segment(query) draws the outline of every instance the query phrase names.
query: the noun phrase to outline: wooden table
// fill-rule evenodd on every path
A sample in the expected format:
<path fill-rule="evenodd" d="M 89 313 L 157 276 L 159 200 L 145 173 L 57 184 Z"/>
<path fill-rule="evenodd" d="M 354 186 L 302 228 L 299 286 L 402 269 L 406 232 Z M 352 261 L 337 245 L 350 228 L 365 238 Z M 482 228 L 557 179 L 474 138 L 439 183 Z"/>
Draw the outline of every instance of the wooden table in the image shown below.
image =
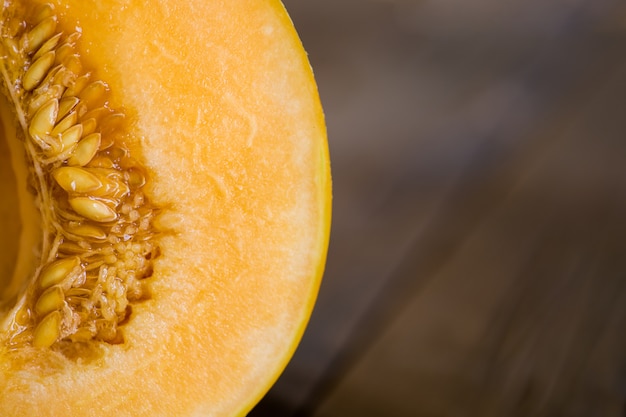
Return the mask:
<path fill-rule="evenodd" d="M 496 417 L 503 416 L 624 417 L 626 384 L 626 4 L 617 0 L 443 0 L 437 1 L 285 0 L 310 56 L 327 116 L 334 180 L 334 220 L 327 271 L 314 315 L 298 352 L 280 380 L 250 416 L 382 417 Z"/>

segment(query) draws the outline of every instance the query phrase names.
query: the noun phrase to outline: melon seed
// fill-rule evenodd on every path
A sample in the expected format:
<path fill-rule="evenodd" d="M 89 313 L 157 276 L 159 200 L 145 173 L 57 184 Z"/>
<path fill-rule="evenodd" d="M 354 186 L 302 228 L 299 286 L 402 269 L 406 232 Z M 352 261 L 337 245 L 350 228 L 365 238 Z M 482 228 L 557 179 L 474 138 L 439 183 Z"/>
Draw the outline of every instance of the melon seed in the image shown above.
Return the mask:
<path fill-rule="evenodd" d="M 53 311 L 43 318 L 43 319 L 37 326 L 34 331 L 33 338 L 33 346 L 42 348 L 49 347 L 56 342 L 60 335 L 60 329 L 62 317 L 60 311 Z"/>
<path fill-rule="evenodd" d="M 78 143 L 82 135 L 82 125 L 77 124 L 64 131 L 61 136 L 60 141 L 62 146 L 62 150 L 66 150 L 71 148 Z"/>
<path fill-rule="evenodd" d="M 35 313 L 39 315 L 39 316 L 43 316 L 53 311 L 61 309 L 64 303 L 64 296 L 63 291 L 61 287 L 57 285 L 49 288 L 41 294 L 37 301 L 35 305 Z"/>
<path fill-rule="evenodd" d="M 90 224 L 79 224 L 77 225 L 68 225 L 68 230 L 74 234 L 85 238 L 89 238 L 97 240 L 103 240 L 107 238 L 107 234 L 104 230 L 97 226 Z"/>
<path fill-rule="evenodd" d="M 32 97 L 28 105 L 28 114 L 34 114 L 45 104 L 49 102 L 54 99 L 59 99 L 65 91 L 65 87 L 61 85 L 53 85 L 44 92 Z"/>
<path fill-rule="evenodd" d="M 61 118 L 65 117 L 68 113 L 74 109 L 79 102 L 80 100 L 76 97 L 66 97 L 62 99 L 61 99 L 59 103 L 58 117 Z"/>
<path fill-rule="evenodd" d="M 49 39 L 40 47 L 32 58 L 33 60 L 37 60 L 39 58 L 44 54 L 55 49 L 59 42 L 61 38 L 62 33 L 58 33 Z"/>
<path fill-rule="evenodd" d="M 99 149 L 101 141 L 101 137 L 100 133 L 93 133 L 82 139 L 78 144 L 72 155 L 69 157 L 68 162 L 69 165 L 77 166 L 84 166 L 88 164 L 93 158 L 96 154 Z"/>
<path fill-rule="evenodd" d="M 29 91 L 37 87 L 47 74 L 53 63 L 54 63 L 55 55 L 54 51 L 49 51 L 42 56 L 33 63 L 26 72 L 23 77 L 22 83 L 25 90 Z"/>
<path fill-rule="evenodd" d="M 56 116 L 63 119 L 57 123 L 51 132 L 51 136 L 56 136 L 63 133 L 68 129 L 76 124 L 78 119 L 76 112 L 70 112 L 67 116 L 63 117 L 60 113 Z M 82 134 L 82 127 L 81 129 L 81 136 Z"/>
<path fill-rule="evenodd" d="M 31 137 L 43 140 L 47 136 L 50 134 L 56 122 L 58 111 L 58 100 L 53 99 L 50 100 L 40 108 L 37 111 L 33 117 L 30 124 L 29 131 Z"/>
<path fill-rule="evenodd" d="M 67 166 L 58 168 L 52 172 L 52 175 L 58 184 L 67 192 L 86 193 L 93 191 L 102 186 L 102 183 L 97 176 L 86 170 L 78 167 L 69 167 Z"/>
<path fill-rule="evenodd" d="M 80 264 L 80 258 L 76 257 L 68 257 L 53 262 L 47 265 L 40 274 L 39 283 L 40 288 L 45 289 L 60 283 L 76 269 Z"/>
<path fill-rule="evenodd" d="M 56 16 L 50 16 L 42 21 L 26 34 L 24 40 L 24 48 L 26 52 L 34 51 L 38 48 L 43 44 L 53 35 L 56 28 L 57 22 Z"/>
<path fill-rule="evenodd" d="M 69 199 L 69 203 L 74 210 L 80 215 L 90 220 L 98 222 L 110 222 L 116 220 L 118 216 L 115 210 L 103 202 L 99 200 L 88 197 L 77 197 Z"/>
<path fill-rule="evenodd" d="M 88 85 L 78 94 L 78 98 L 86 103 L 89 108 L 97 108 L 103 106 L 109 89 L 108 85 L 102 81 L 98 80 L 93 82 Z"/>

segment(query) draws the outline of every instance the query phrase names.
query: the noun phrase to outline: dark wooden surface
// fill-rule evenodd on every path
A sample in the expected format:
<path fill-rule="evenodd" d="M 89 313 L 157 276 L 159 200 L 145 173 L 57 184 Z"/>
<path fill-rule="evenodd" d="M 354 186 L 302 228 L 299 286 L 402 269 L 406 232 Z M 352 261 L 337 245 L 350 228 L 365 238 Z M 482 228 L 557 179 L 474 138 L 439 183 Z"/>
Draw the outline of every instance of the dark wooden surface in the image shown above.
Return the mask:
<path fill-rule="evenodd" d="M 317 307 L 301 345 L 285 373 L 250 416 L 377 416 L 454 417 L 469 416 L 624 417 L 626 407 L 626 3 L 616 0 L 379 0 L 284 1 L 301 35 L 315 71 L 327 117 L 334 182 L 334 220 L 328 264 Z"/>

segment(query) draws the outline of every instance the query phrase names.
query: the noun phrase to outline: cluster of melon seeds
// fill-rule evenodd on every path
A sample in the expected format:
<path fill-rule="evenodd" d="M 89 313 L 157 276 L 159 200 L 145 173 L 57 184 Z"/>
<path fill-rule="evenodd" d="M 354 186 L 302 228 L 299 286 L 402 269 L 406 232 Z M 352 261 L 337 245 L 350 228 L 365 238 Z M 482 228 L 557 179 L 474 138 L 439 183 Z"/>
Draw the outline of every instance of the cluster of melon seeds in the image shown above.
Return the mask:
<path fill-rule="evenodd" d="M 52 6 L 44 5 L 28 11 L 13 2 L 4 4 L 0 45 L 2 49 L 0 68 L 4 92 L 14 109 L 18 138 L 22 141 L 30 166 L 30 180 L 42 218 L 41 264 L 15 307 L 9 327 L 9 348 L 27 345 L 45 348 L 70 343 L 95 341 L 118 343 L 123 340 L 118 326 L 128 320 L 132 303 L 147 297 L 145 278 L 151 275 L 151 263 L 158 249 L 153 238 L 152 219 L 155 211 L 142 192 L 146 179 L 145 170 L 124 144 L 125 114 L 109 107 L 109 86 L 86 69 L 78 48 L 79 32 L 64 33 Z"/>

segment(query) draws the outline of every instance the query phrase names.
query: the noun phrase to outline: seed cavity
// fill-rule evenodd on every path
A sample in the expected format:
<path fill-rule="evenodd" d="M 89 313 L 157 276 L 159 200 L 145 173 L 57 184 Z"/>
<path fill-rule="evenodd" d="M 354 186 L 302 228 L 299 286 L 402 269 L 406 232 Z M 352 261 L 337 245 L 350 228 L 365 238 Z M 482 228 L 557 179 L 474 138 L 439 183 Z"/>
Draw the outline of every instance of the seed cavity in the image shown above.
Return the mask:
<path fill-rule="evenodd" d="M 10 13 L 6 13 L 0 29 L 0 44 L 4 55 L 0 56 L 0 76 L 4 93 L 15 106 L 18 124 L 17 136 L 23 141 L 28 160 L 32 163 L 29 188 L 36 191 L 42 226 L 41 262 L 14 311 L 6 343 L 12 349 L 30 346 L 55 349 L 66 355 L 73 343 L 123 343 L 121 328 L 128 320 L 132 304 L 150 297 L 147 279 L 152 276 L 153 262 L 159 252 L 153 220 L 157 210 L 142 191 L 148 179 L 137 150 L 131 151 L 124 142 L 132 136 L 127 115 L 109 104 L 111 88 L 87 62 L 81 54 L 80 43 L 81 33 L 75 30 L 76 25 L 60 21 L 53 5 L 46 3 L 31 10 L 18 2 L 9 2 Z"/>

